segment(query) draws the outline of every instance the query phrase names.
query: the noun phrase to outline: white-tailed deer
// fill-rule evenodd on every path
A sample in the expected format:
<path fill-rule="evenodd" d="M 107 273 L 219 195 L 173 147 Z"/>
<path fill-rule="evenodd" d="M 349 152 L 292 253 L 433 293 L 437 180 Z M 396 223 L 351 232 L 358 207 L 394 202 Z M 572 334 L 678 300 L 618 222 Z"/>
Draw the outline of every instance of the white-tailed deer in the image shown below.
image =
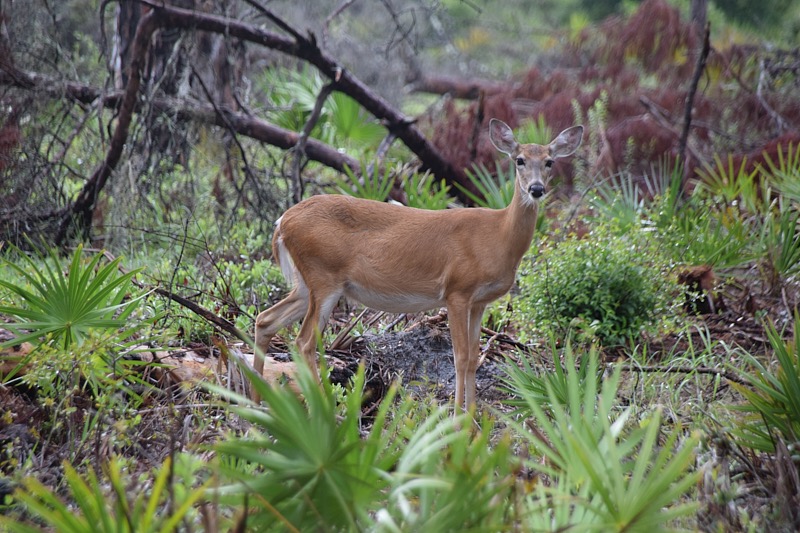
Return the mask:
<path fill-rule="evenodd" d="M 338 300 L 344 295 L 373 309 L 396 313 L 414 313 L 447 306 L 456 373 L 455 402 L 457 411 L 474 404 L 482 316 L 487 305 L 507 292 L 513 284 L 517 269 L 532 240 L 538 213 L 538 201 L 545 194 L 554 160 L 571 155 L 581 145 L 583 126 L 574 126 L 563 131 L 549 145 L 517 144 L 510 126 L 494 118 L 490 122 L 490 138 L 494 146 L 513 160 L 516 168 L 516 183 L 512 202 L 504 209 L 469 208 L 431 211 L 338 195 L 313 196 L 288 209 L 277 223 L 273 240 L 274 258 L 294 287 L 286 298 L 257 316 L 255 328 L 256 355 L 254 368 L 261 375 L 271 339 L 282 328 L 303 319 L 297 338 L 299 351 L 312 369 L 317 369 L 317 340 Z"/>

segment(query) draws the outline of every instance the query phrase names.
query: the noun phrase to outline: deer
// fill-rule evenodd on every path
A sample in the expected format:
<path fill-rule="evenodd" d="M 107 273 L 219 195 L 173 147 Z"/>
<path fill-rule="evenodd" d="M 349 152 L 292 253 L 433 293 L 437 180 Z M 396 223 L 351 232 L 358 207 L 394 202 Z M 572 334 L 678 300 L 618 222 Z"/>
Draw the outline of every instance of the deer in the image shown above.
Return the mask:
<path fill-rule="evenodd" d="M 342 195 L 325 194 L 312 196 L 289 208 L 276 222 L 272 244 L 274 259 L 293 288 L 285 298 L 256 316 L 254 371 L 263 376 L 264 359 L 273 338 L 281 329 L 302 320 L 295 342 L 300 354 L 318 378 L 316 346 L 332 311 L 342 296 L 376 310 L 392 313 L 416 313 L 446 307 L 451 337 L 456 378 L 454 403 L 456 414 L 476 406 L 476 374 L 480 353 L 480 337 L 483 314 L 487 306 L 511 290 L 518 268 L 533 239 L 540 203 L 547 193 L 554 160 L 572 155 L 582 143 L 583 125 L 566 128 L 547 145 L 517 143 L 511 127 L 494 117 L 489 124 L 489 138 L 495 149 L 511 158 L 516 170 L 513 199 L 505 209 L 461 208 L 433 211 Z"/>

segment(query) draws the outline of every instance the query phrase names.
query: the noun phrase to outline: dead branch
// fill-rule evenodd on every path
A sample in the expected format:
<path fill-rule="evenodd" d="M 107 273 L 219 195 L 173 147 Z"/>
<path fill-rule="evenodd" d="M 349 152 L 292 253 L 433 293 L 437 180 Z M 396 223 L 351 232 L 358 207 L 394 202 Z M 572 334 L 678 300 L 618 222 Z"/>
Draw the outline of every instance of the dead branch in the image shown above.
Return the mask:
<path fill-rule="evenodd" d="M 331 81 L 335 90 L 344 93 L 355 100 L 401 140 L 420 159 L 422 170 L 429 170 L 437 177 L 451 184 L 458 183 L 471 190 L 472 186 L 463 170 L 456 167 L 441 155 L 438 150 L 415 125 L 414 121 L 393 107 L 381 97 L 375 94 L 359 79 L 319 48 L 313 35 L 305 37 L 292 30 L 293 39 L 239 21 L 170 6 L 148 0 L 141 0 L 152 8 L 162 27 L 199 30 L 225 34 L 249 42 L 261 45 L 305 61 L 316 67 L 320 73 Z M 270 20 L 280 20 L 270 12 Z M 279 26 L 289 26 L 282 22 Z"/>
<path fill-rule="evenodd" d="M 776 125 L 777 134 L 779 135 L 790 128 L 789 127 L 786 121 L 780 114 L 775 111 L 765 98 L 763 93 L 766 82 L 766 70 L 764 58 L 762 56 L 759 60 L 759 77 L 756 92 L 756 97 L 763 108 L 770 116 Z"/>
<path fill-rule="evenodd" d="M 640 103 L 644 106 L 648 113 L 658 122 L 660 126 L 674 134 L 677 137 L 681 136 L 682 134 L 666 115 L 666 112 L 662 109 L 654 102 L 642 94 L 639 99 Z M 684 151 L 688 150 L 696 160 L 701 161 L 701 157 L 699 153 L 687 137 L 687 141 L 684 147 Z"/>
<path fill-rule="evenodd" d="M 170 114 L 183 121 L 195 121 L 227 128 L 235 132 L 286 150 L 290 149 L 297 144 L 298 133 L 275 126 L 270 123 L 255 117 L 235 111 L 226 106 L 211 104 L 187 98 L 180 99 L 170 98 L 155 98 L 148 104 L 156 111 Z M 117 91 L 106 93 L 97 88 L 75 82 L 62 82 L 54 78 L 36 73 L 20 72 L 18 78 L 10 76 L 7 72 L 0 71 L 0 85 L 12 85 L 22 88 L 28 88 L 38 94 L 46 95 L 54 99 L 67 98 L 79 103 L 89 105 L 96 102 L 103 107 L 116 110 L 120 108 L 125 93 Z M 347 167 L 360 171 L 360 165 L 358 161 L 342 154 L 338 150 L 310 137 L 306 145 L 306 155 L 311 159 L 341 172 Z M 139 109 L 138 103 L 135 109 Z"/>
<path fill-rule="evenodd" d="M 161 287 L 154 287 L 139 281 L 134 277 L 131 282 L 139 288 L 154 292 L 167 298 L 185 307 L 222 330 L 226 331 L 249 345 L 252 341 L 249 336 L 241 331 L 232 323 L 197 304 L 191 300 L 181 296 Z M 87 248 L 86 251 L 92 251 L 102 253 L 105 258 L 111 262 L 115 260 L 115 256 L 106 250 L 102 250 Z M 131 272 L 121 265 L 117 268 L 123 275 Z"/>
<path fill-rule="evenodd" d="M 622 370 L 628 372 L 660 373 L 699 374 L 713 375 L 721 377 L 729 381 L 745 385 L 749 383 L 734 373 L 722 370 L 704 367 L 685 367 L 663 366 L 643 366 L 623 364 Z"/>
<path fill-rule="evenodd" d="M 156 111 L 170 114 L 180 121 L 194 121 L 224 127 L 238 134 L 287 150 L 297 145 L 299 134 L 273 125 L 256 117 L 232 110 L 225 106 L 206 103 L 191 99 L 157 98 L 148 103 Z M 117 91 L 106 93 L 97 88 L 74 82 L 64 82 L 41 74 L 19 71 L 13 76 L 6 72 L 0 70 L 0 85 L 8 85 L 28 89 L 40 95 L 45 95 L 54 99 L 65 98 L 83 104 L 119 110 L 125 94 Z M 309 138 L 306 142 L 305 153 L 308 158 L 341 172 L 347 168 L 360 173 L 360 162 L 313 138 Z M 139 110 L 138 101 L 134 109 Z"/>
<path fill-rule="evenodd" d="M 453 98 L 471 100 L 478 99 L 481 94 L 490 95 L 509 90 L 507 85 L 486 80 L 464 79 L 448 76 L 435 76 L 423 74 L 420 70 L 412 67 L 411 73 L 407 81 L 412 92 L 421 92 L 442 95 L 448 95 Z"/>
<path fill-rule="evenodd" d="M 314 35 L 303 36 L 279 18 L 254 2 L 249 2 L 280 28 L 291 36 L 287 37 L 238 21 L 223 17 L 179 8 L 148 0 L 140 0 L 152 8 L 139 22 L 133 44 L 127 85 L 118 108 L 117 122 L 105 159 L 96 169 L 69 208 L 63 211 L 55 241 L 63 243 L 76 222 L 78 231 L 85 232 L 91 222 L 91 215 L 99 195 L 122 157 L 134 111 L 137 107 L 142 70 L 153 33 L 163 27 L 187 30 L 197 30 L 218 33 L 261 45 L 305 61 L 313 65 L 325 76 L 329 78 L 332 89 L 348 95 L 379 120 L 393 134 L 418 156 L 422 170 L 429 170 L 436 176 L 451 184 L 457 183 L 469 189 L 471 185 L 465 173 L 443 157 L 433 144 L 429 142 L 411 120 L 390 105 L 318 47 Z M 296 134 L 292 134 L 292 146 L 297 144 Z M 359 169 L 358 165 L 351 165 L 351 169 Z M 14 85 L 23 85 L 17 81 Z"/>
<path fill-rule="evenodd" d="M 239 330 L 234 324 L 197 304 L 191 300 L 183 297 L 161 287 L 151 288 L 155 293 L 163 296 L 185 307 L 207 321 L 213 324 L 220 329 L 229 333 L 248 344 L 252 342 L 248 335 Z"/>
<path fill-rule="evenodd" d="M 134 40 L 128 85 L 121 103 L 117 120 L 117 126 L 112 137 L 106 157 L 93 173 L 90 179 L 84 186 L 70 208 L 64 212 L 56 238 L 56 243 L 61 244 L 66 238 L 73 221 L 77 222 L 79 231 L 87 230 L 91 222 L 91 217 L 97 198 L 120 159 L 126 142 L 139 90 L 141 79 L 141 71 L 144 66 L 145 54 L 150 42 L 150 38 L 158 26 L 153 12 L 145 15 L 140 21 Z"/>

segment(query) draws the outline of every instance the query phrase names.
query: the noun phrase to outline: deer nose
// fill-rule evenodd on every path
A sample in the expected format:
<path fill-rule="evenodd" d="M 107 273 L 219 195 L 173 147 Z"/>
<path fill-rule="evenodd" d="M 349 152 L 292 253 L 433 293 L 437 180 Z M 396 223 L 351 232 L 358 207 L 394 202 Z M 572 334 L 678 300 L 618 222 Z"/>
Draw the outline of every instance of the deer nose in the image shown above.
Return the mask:
<path fill-rule="evenodd" d="M 539 198 L 543 196 L 545 192 L 545 188 L 543 184 L 539 183 L 529 185 L 529 194 L 535 198 Z"/>

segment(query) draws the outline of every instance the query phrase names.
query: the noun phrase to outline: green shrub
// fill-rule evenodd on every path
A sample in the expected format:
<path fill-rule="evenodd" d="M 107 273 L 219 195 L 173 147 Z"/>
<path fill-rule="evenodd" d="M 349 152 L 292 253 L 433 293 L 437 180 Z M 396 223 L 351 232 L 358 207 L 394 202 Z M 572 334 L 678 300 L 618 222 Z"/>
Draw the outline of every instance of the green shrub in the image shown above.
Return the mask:
<path fill-rule="evenodd" d="M 632 230 L 628 235 L 616 235 L 607 227 L 599 227 L 582 239 L 571 236 L 559 244 L 546 247 L 535 261 L 532 269 L 522 277 L 522 295 L 518 307 L 521 319 L 529 321 L 536 328 L 558 328 L 562 330 L 574 330 L 585 340 L 596 338 L 606 345 L 620 343 L 638 335 L 643 327 L 656 325 L 668 313 L 675 298 L 674 283 L 656 252 L 636 240 L 637 232 Z"/>

